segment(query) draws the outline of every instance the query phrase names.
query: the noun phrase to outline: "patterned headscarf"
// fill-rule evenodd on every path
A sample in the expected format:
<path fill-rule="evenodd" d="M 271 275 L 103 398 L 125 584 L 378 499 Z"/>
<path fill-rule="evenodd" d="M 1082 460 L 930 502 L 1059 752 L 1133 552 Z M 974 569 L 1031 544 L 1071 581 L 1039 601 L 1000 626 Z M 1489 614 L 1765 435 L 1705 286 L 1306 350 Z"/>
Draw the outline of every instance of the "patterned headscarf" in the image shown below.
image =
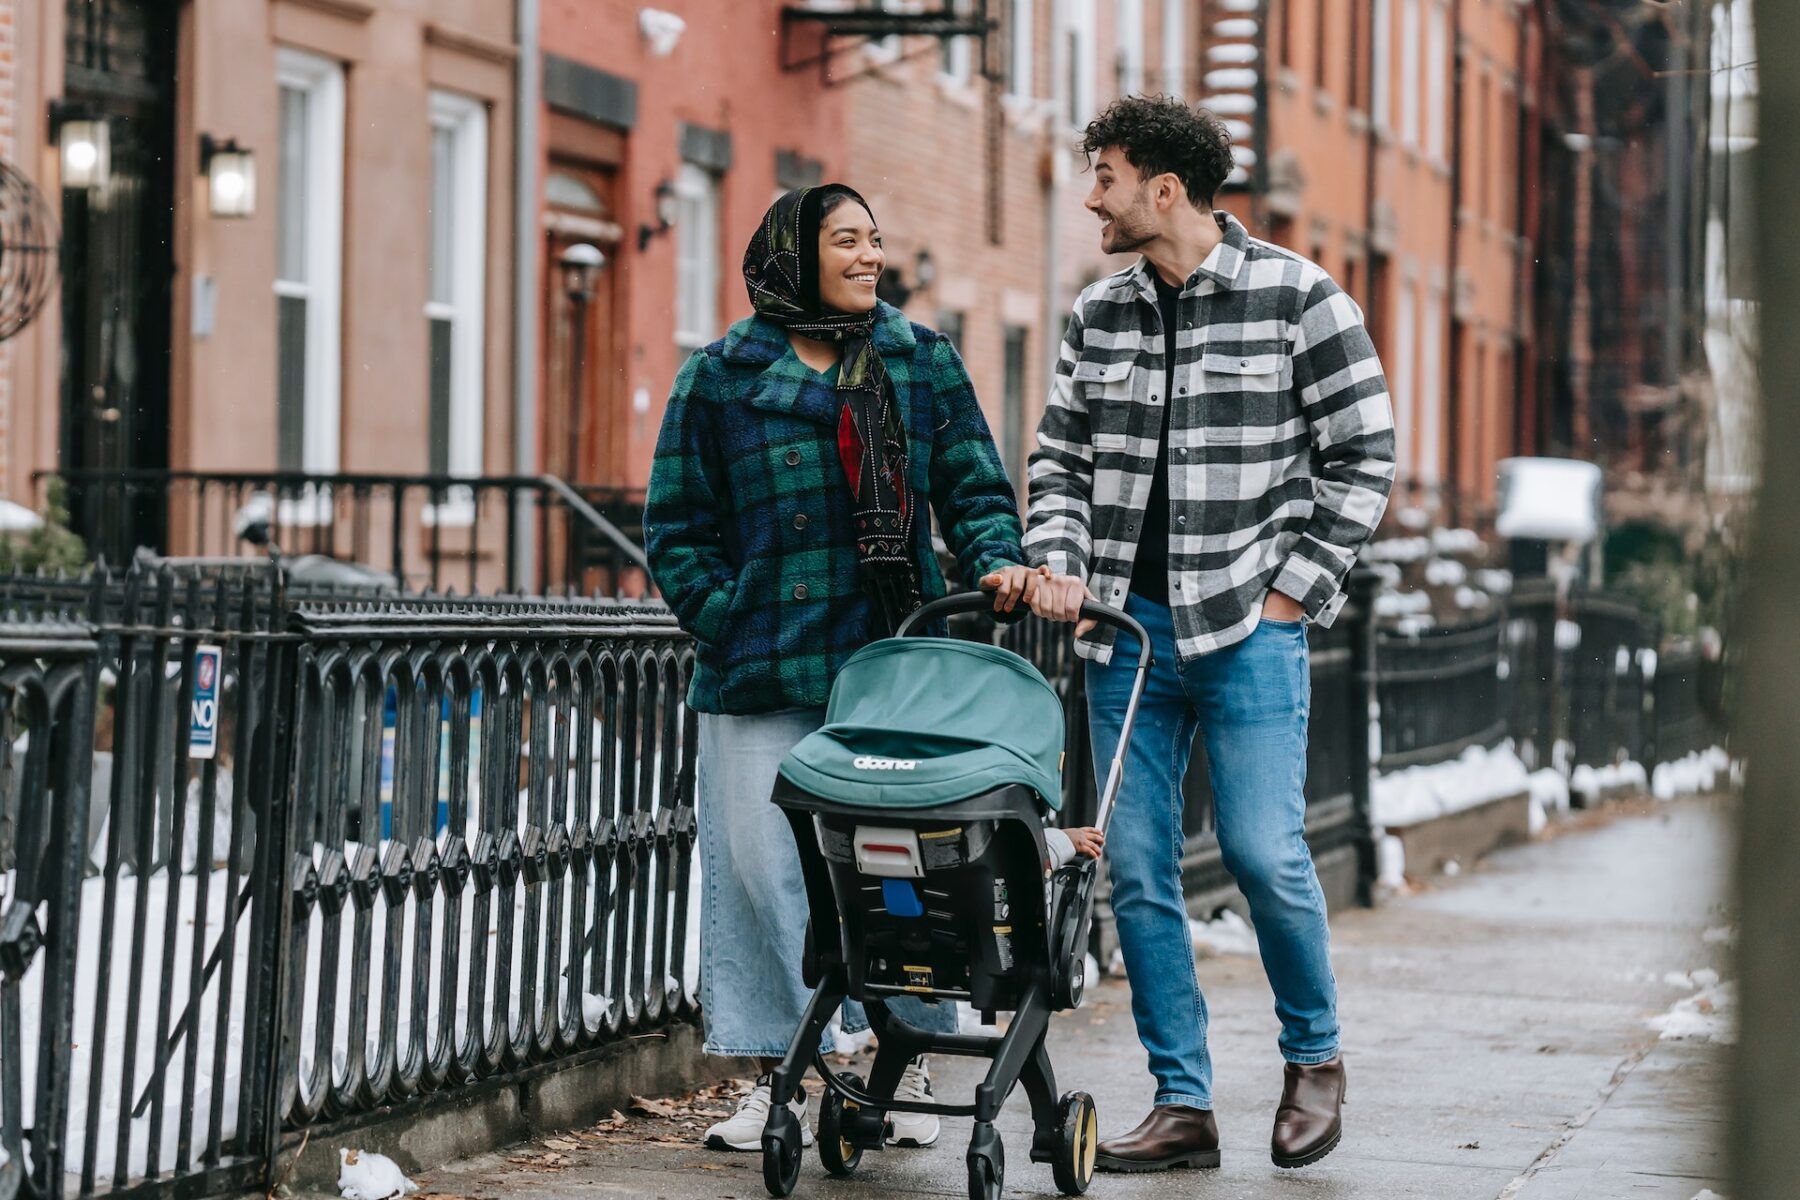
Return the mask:
<path fill-rule="evenodd" d="M 855 502 L 859 581 L 871 604 L 873 633 L 878 637 L 891 636 L 902 619 L 920 605 L 918 570 L 912 552 L 916 501 L 907 482 L 907 448 L 900 411 L 872 336 L 876 312 L 850 313 L 826 308 L 819 299 L 819 240 L 823 202 L 835 193 L 870 210 L 861 196 L 840 184 L 789 191 L 771 206 L 748 245 L 742 269 L 754 311 L 795 334 L 843 344 L 836 390 L 843 402 L 838 431 L 839 453 Z"/>

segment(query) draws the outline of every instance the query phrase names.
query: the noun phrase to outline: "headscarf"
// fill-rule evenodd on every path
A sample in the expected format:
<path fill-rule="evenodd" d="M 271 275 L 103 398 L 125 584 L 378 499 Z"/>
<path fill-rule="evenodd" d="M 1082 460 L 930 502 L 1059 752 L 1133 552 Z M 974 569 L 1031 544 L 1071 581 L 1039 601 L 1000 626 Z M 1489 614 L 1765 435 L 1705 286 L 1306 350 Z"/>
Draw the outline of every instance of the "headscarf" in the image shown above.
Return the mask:
<path fill-rule="evenodd" d="M 819 239 L 823 202 L 835 192 L 869 210 L 866 200 L 842 184 L 791 190 L 772 204 L 746 248 L 743 270 L 751 304 L 759 315 L 800 336 L 843 344 L 836 389 L 843 403 L 838 424 L 838 452 L 854 497 L 859 582 L 871 604 L 872 630 L 877 637 L 892 636 L 901 620 L 920 604 L 918 569 L 912 553 L 916 500 L 907 481 L 907 448 L 900 410 L 872 337 L 876 311 L 850 313 L 826 308 L 819 299 Z"/>

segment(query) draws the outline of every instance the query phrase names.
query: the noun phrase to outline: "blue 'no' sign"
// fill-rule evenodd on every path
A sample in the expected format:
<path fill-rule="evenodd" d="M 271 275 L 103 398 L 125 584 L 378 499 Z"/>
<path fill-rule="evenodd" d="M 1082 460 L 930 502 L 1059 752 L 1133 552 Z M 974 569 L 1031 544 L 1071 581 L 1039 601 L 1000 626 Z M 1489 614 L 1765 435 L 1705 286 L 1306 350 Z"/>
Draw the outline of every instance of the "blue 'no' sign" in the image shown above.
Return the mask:
<path fill-rule="evenodd" d="M 216 753 L 222 652 L 220 646 L 202 645 L 196 648 L 193 666 L 193 687 L 190 714 L 189 755 L 190 759 L 213 759 Z"/>

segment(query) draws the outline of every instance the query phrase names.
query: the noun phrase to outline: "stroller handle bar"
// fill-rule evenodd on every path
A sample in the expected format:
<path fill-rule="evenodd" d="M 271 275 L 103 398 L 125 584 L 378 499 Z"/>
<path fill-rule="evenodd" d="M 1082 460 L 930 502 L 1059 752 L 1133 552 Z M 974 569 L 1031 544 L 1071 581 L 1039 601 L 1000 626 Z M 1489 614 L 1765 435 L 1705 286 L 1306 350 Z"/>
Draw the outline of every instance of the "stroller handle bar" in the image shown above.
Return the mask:
<path fill-rule="evenodd" d="M 1138 638 L 1139 652 L 1134 682 L 1096 814 L 1096 826 L 1105 832 L 1122 780 L 1124 758 L 1131 738 L 1139 703 L 1153 659 L 1151 641 L 1143 626 L 1127 613 L 1091 599 L 1083 602 L 1079 615 Z M 925 604 L 902 621 L 895 633 L 895 637 L 904 637 L 931 620 L 992 608 L 992 597 L 987 591 L 953 593 Z"/>

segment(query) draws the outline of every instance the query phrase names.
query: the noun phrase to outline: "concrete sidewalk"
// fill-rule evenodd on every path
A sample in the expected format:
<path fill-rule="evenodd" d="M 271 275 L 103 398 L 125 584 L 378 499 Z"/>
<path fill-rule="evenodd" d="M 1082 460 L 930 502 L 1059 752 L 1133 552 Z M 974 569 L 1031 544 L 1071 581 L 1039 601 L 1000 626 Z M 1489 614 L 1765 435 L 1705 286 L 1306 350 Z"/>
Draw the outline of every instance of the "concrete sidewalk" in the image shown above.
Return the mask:
<path fill-rule="evenodd" d="M 1095 1178 L 1092 1196 L 1408 1200 L 1686 1200 L 1724 1191 L 1720 1144 L 1725 1043 L 1712 1039 L 1730 1000 L 1705 971 L 1729 977 L 1728 915 L 1723 905 L 1730 822 L 1727 802 L 1700 800 L 1658 806 L 1638 805 L 1587 818 L 1544 841 L 1499 854 L 1469 873 L 1375 910 L 1343 912 L 1333 926 L 1350 1083 L 1343 1145 L 1319 1165 L 1297 1172 L 1279 1172 L 1268 1161 L 1267 1140 L 1281 1075 L 1271 995 L 1255 958 L 1208 959 L 1199 964 L 1208 997 L 1224 1160 L 1220 1171 Z M 759 1157 L 711 1153 L 694 1147 L 695 1132 L 730 1102 L 716 1092 L 676 1106 L 671 1117 L 645 1116 L 458 1162 L 419 1178 L 427 1194 L 443 1197 L 762 1197 Z M 1121 980 L 1091 987 L 1087 1004 L 1052 1027 L 1060 1086 L 1094 1094 L 1106 1133 L 1135 1124 L 1152 1092 Z M 950 1120 L 934 1148 L 867 1155 L 855 1179 L 830 1180 L 809 1150 L 796 1197 L 964 1196 L 967 1120 Z M 1020 1094 L 1004 1113 L 1008 1196 L 1054 1196 L 1050 1169 L 1028 1162 L 1029 1114 Z M 966 1095 L 979 1065 L 940 1059 L 935 1069 L 940 1097 Z M 1680 1004 L 1676 1022 L 1692 1036 L 1660 1039 L 1650 1021 Z"/>

